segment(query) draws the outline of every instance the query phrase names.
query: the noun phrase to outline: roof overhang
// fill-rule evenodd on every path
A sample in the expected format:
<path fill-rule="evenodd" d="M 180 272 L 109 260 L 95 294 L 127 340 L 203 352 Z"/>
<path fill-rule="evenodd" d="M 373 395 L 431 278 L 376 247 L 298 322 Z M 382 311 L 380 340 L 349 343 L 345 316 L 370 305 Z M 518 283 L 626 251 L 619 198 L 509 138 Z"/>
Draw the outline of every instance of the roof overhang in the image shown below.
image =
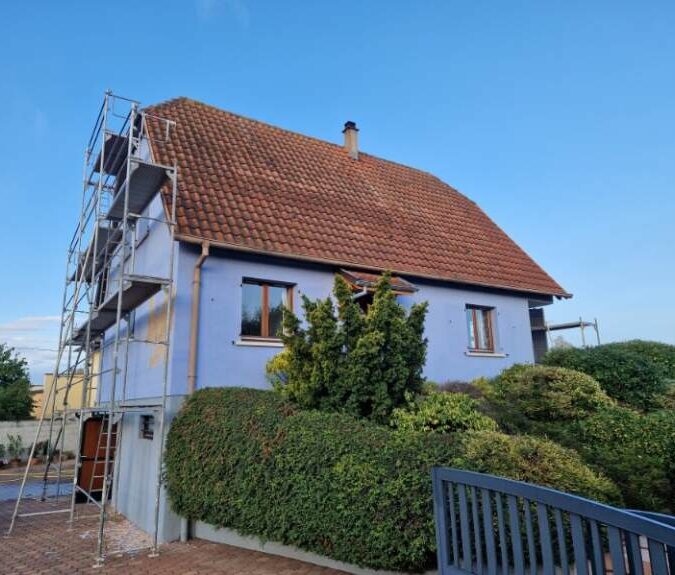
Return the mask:
<path fill-rule="evenodd" d="M 340 274 L 347 282 L 351 287 L 357 291 L 375 291 L 382 274 L 377 274 L 354 270 L 340 269 Z M 392 291 L 398 295 L 409 295 L 419 291 L 415 285 L 400 277 L 391 275 L 391 281 Z"/>
<path fill-rule="evenodd" d="M 432 274 L 427 274 L 402 270 L 381 268 L 372 266 L 365 266 L 356 262 L 349 262 L 270 250 L 258 249 L 238 244 L 204 238 L 192 235 L 179 233 L 174 236 L 175 240 L 194 245 L 201 245 L 205 242 L 209 243 L 211 247 L 225 250 L 304 262 L 334 266 L 340 268 L 348 268 L 352 266 L 370 270 L 377 273 L 383 273 L 388 271 L 394 274 L 463 286 L 510 292 L 516 294 L 521 294 L 531 299 L 535 299 L 539 296 L 546 298 L 568 299 L 572 297 L 572 293 L 564 292 L 551 294 L 515 286 L 491 284 L 467 281 L 459 278 L 455 279 Z"/>

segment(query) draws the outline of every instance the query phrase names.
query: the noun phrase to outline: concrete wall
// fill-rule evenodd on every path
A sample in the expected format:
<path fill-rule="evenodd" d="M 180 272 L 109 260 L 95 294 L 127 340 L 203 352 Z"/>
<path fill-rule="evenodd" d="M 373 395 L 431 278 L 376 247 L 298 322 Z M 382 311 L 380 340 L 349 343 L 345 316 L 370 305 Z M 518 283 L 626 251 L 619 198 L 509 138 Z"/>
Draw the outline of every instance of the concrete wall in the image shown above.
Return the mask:
<path fill-rule="evenodd" d="M 39 424 L 38 420 L 15 421 L 0 421 L 0 443 L 7 447 L 8 443 L 8 435 L 21 435 L 24 449 L 29 450 L 35 438 L 35 434 Z M 73 416 L 67 421 L 64 439 L 64 451 L 75 451 L 77 443 L 77 438 L 78 422 Z M 47 440 L 49 436 L 49 421 L 45 421 L 39 437 L 39 441 Z M 57 433 L 61 425 L 61 419 L 58 419 L 55 423 L 52 441 L 55 441 Z"/>
<path fill-rule="evenodd" d="M 159 416 L 149 408 L 146 412 L 130 412 L 125 414 L 121 429 L 120 441 L 115 462 L 115 479 L 117 483 L 113 488 L 113 505 L 117 511 L 121 513 L 136 525 L 148 533 L 154 533 L 154 526 L 158 456 L 160 447 Z M 170 510 L 164 487 L 162 489 L 160 499 L 160 510 L 158 535 L 160 542 L 175 540 L 180 536 L 180 518 Z M 167 403 L 166 416 L 165 439 L 172 420 L 183 401 L 183 397 L 169 397 Z M 151 415 L 155 413 L 154 439 L 146 439 L 141 436 L 141 415 Z M 147 398 L 142 401 L 130 402 L 147 405 L 160 402 L 160 398 Z"/>

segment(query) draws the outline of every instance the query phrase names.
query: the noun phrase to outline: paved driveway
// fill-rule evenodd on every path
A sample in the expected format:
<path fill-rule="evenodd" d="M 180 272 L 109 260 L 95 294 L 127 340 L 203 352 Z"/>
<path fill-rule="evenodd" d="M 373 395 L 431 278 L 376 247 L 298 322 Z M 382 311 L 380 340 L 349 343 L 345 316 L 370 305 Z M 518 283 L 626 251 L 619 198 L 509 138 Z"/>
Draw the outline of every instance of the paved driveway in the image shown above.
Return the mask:
<path fill-rule="evenodd" d="M 94 569 L 97 520 L 94 506 L 78 505 L 78 514 L 82 516 L 69 530 L 67 512 L 19 519 L 12 536 L 5 539 L 4 534 L 10 522 L 14 501 L 1 501 L 0 506 L 0 574 L 42 574 L 107 573 L 143 575 L 153 573 L 190 575 L 213 574 L 244 575 L 307 575 L 311 574 L 338 575 L 342 572 L 292 560 L 220 544 L 197 540 L 185 544 L 173 543 L 161 546 L 159 557 L 148 558 L 148 550 L 128 552 L 139 543 L 149 543 L 149 538 L 124 519 L 118 517 L 111 522 L 108 540 L 108 552 L 118 551 L 120 554 L 109 557 L 102 569 Z M 59 504 L 27 500 L 21 507 L 24 512 L 67 508 L 67 498 L 63 498 Z"/>

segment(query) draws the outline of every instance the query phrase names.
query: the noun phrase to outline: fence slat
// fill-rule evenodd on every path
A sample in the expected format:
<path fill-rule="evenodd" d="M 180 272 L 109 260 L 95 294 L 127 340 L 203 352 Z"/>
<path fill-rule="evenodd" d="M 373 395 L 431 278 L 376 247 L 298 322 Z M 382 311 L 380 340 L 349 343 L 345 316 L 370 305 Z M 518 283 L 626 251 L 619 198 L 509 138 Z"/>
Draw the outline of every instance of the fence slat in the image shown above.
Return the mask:
<path fill-rule="evenodd" d="M 472 549 L 469 525 L 468 506 L 466 488 L 464 485 L 458 484 L 460 520 L 462 552 L 462 566 L 465 570 L 470 571 L 472 564 Z"/>
<path fill-rule="evenodd" d="M 558 509 L 554 509 L 554 515 L 556 527 L 556 535 L 558 544 L 558 548 L 560 560 L 560 566 L 562 571 L 562 575 L 568 575 L 570 574 L 564 525 L 561 511 Z"/>
<path fill-rule="evenodd" d="M 552 541 L 547 507 L 543 504 L 537 503 L 536 506 L 539 530 L 540 545 L 542 553 L 543 571 L 543 575 L 554 575 L 553 552 Z"/>
<path fill-rule="evenodd" d="M 486 545 L 487 571 L 489 575 L 497 575 L 497 561 L 493 515 L 493 509 L 491 497 L 491 493 L 487 490 L 481 488 L 481 497 L 483 516 L 483 522 L 484 534 Z"/>
<path fill-rule="evenodd" d="M 585 540 L 582 519 L 578 514 L 571 513 L 570 518 L 575 564 L 575 570 L 578 575 L 588 575 L 588 561 L 586 553 Z"/>
<path fill-rule="evenodd" d="M 433 491 L 435 515 L 435 520 L 437 540 L 439 543 L 437 547 L 437 554 L 439 569 L 449 565 L 448 548 L 448 539 L 447 510 L 448 506 L 447 497 L 447 483 L 441 480 L 433 481 Z"/>
<path fill-rule="evenodd" d="M 651 570 L 654 575 L 661 574 L 665 574 L 669 573 L 667 565 L 665 548 L 664 545 L 651 539 L 648 539 L 648 547 L 651 566 Z"/>
<path fill-rule="evenodd" d="M 479 511 L 479 502 L 476 488 L 470 485 L 472 509 L 473 527 L 477 568 L 477 573 L 484 574 L 483 550 L 481 536 L 481 529 Z"/>
<path fill-rule="evenodd" d="M 448 503 L 449 509 L 450 529 L 452 545 L 452 563 L 458 568 L 460 564 L 460 557 L 458 540 L 456 511 L 455 485 L 454 483 L 448 483 Z M 464 489 L 461 485 L 457 488 Z"/>
<path fill-rule="evenodd" d="M 495 502 L 497 513 L 499 540 L 501 563 L 501 569 L 502 575 L 509 575 L 509 570 L 508 553 L 506 533 L 506 527 L 504 519 L 504 512 L 502 496 L 499 492 L 495 492 Z"/>
<path fill-rule="evenodd" d="M 644 575 L 644 571 L 640 546 L 639 536 L 633 533 L 626 533 L 627 541 L 627 551 L 630 575 Z"/>
<path fill-rule="evenodd" d="M 515 575 L 525 575 L 523 550 L 522 543 L 522 536 L 520 518 L 517 498 L 511 495 L 507 496 L 509 515 L 509 519 L 513 558 Z"/>
<path fill-rule="evenodd" d="M 598 524 L 595 520 L 589 519 L 589 526 L 591 534 L 592 558 L 592 571 L 594 575 L 605 575 L 604 554 L 602 545 L 602 541 Z"/>
<path fill-rule="evenodd" d="M 625 561 L 624 556 L 624 548 L 621 533 L 617 528 L 608 525 L 608 536 L 610 552 L 612 563 L 612 567 L 613 575 L 626 575 Z"/>
<path fill-rule="evenodd" d="M 439 575 L 558 575 L 675 575 L 675 516 L 619 509 L 547 488 L 483 474 L 461 470 L 434 468 L 432 475 L 438 556 Z"/>
<path fill-rule="evenodd" d="M 537 575 L 537 560 L 532 517 L 531 506 L 531 502 L 527 499 L 523 499 L 524 507 L 524 514 L 526 529 L 526 534 L 528 549 L 528 555 L 531 575 Z"/>

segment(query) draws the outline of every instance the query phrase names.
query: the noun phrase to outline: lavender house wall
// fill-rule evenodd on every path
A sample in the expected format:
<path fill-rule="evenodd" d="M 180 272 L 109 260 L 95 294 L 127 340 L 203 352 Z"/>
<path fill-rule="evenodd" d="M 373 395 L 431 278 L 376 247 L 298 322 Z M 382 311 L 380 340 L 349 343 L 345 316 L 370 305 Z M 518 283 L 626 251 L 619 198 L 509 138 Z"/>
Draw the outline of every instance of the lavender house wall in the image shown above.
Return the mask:
<path fill-rule="evenodd" d="M 239 339 L 241 312 L 242 278 L 251 278 L 292 283 L 296 286 L 294 299 L 296 312 L 302 317 L 299 303 L 302 294 L 311 298 L 326 297 L 331 291 L 336 269 L 324 266 L 306 265 L 291 261 L 213 251 L 202 267 L 202 286 L 197 375 L 197 387 L 230 386 L 268 387 L 263 373 L 266 361 L 281 350 L 280 346 L 247 345 Z M 480 376 L 490 376 L 515 363 L 530 363 L 534 361 L 528 310 L 528 301 L 525 297 L 462 289 L 426 282 L 414 281 L 419 290 L 415 295 L 399 297 L 402 304 L 409 306 L 418 301 L 429 301 L 429 308 L 425 334 L 429 341 L 425 377 L 437 382 L 452 380 L 468 381 Z M 172 372 L 172 391 L 179 394 L 187 379 L 187 359 L 190 311 L 189 288 L 198 251 L 192 246 L 181 246 L 180 251 Z M 495 327 L 496 353 L 492 356 L 475 357 L 467 353 L 468 337 L 465 312 L 466 303 L 495 307 Z"/>

